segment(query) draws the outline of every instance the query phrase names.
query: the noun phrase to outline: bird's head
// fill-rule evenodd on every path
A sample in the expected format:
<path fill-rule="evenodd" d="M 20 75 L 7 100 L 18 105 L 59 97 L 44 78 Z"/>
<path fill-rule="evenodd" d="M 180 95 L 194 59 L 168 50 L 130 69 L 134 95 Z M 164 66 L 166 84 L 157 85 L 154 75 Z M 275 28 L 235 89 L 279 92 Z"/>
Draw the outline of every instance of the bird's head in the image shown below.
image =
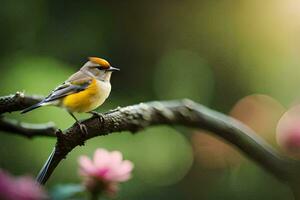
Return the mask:
<path fill-rule="evenodd" d="M 96 57 L 88 57 L 89 61 L 85 63 L 81 70 L 82 71 L 89 74 L 94 76 L 96 78 L 103 81 L 109 81 L 112 73 L 114 71 L 120 71 L 120 69 L 116 68 L 111 66 L 109 62 L 104 59 Z"/>

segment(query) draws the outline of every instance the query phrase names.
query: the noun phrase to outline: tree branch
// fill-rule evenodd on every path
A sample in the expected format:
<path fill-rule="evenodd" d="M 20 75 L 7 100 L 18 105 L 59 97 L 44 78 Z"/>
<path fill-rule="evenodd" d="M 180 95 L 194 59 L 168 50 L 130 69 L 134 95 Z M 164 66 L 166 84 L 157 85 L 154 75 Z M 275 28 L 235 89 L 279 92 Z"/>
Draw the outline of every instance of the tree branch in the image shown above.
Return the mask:
<path fill-rule="evenodd" d="M 117 109 L 102 115 L 104 116 L 101 119 L 93 117 L 82 122 L 87 128 L 88 134 L 84 137 L 76 124 L 63 132 L 58 132 L 57 135 L 58 138 L 54 153 L 46 165 L 47 169 L 41 182 L 43 184 L 45 183 L 61 160 L 78 145 L 82 145 L 87 140 L 97 136 L 106 135 L 113 132 L 130 131 L 134 133 L 149 126 L 165 124 L 166 125 L 180 125 L 208 130 L 239 148 L 242 152 L 262 166 L 265 169 L 279 179 L 286 182 L 294 182 L 300 179 L 300 170 L 299 162 L 294 161 L 282 156 L 251 130 L 240 122 L 232 118 L 212 110 L 188 100 L 180 101 L 150 102 Z"/>
<path fill-rule="evenodd" d="M 17 94 L 0 97 L 0 115 L 7 112 L 10 112 L 22 110 L 28 107 L 41 101 L 43 97 L 39 96 L 29 96 L 23 95 L 25 94 L 21 92 L 17 92 L 15 93 Z"/>
<path fill-rule="evenodd" d="M 292 160 L 280 154 L 275 150 L 254 132 L 240 122 L 230 117 L 188 100 L 171 101 L 143 103 L 114 110 L 104 114 L 101 118 L 93 117 L 82 122 L 87 127 L 88 133 L 84 138 L 79 128 L 76 124 L 63 132 L 56 132 L 57 142 L 53 153 L 50 160 L 47 164 L 47 170 L 41 183 L 45 183 L 59 163 L 77 146 L 84 144 L 85 141 L 94 137 L 122 131 L 130 131 L 134 133 L 149 126 L 158 125 L 179 125 L 203 129 L 207 130 L 222 138 L 235 146 L 251 159 L 255 161 L 261 166 L 280 180 L 292 185 L 299 184 L 300 178 L 300 162 Z M 41 98 L 36 96 L 32 97 L 17 92 L 15 95 L 0 97 L 0 114 L 20 110 L 39 102 Z M 49 132 L 49 136 L 52 136 L 53 129 Z"/>
<path fill-rule="evenodd" d="M 14 120 L 5 118 L 1 118 L 0 121 L 0 130 L 14 134 L 19 135 L 30 138 L 37 136 L 43 136 L 56 137 L 55 133 L 57 129 L 54 124 L 55 123 L 48 122 L 50 123 L 40 124 L 33 124 L 21 122 Z"/>
<path fill-rule="evenodd" d="M 19 92 L 14 93 L 16 94 L 0 97 L 0 130 L 3 131 L 15 134 L 24 136 L 30 138 L 36 136 L 46 136 L 55 137 L 55 135 L 56 129 L 54 124 L 52 123 L 40 124 L 32 124 L 20 122 L 13 120 L 5 118 L 1 115 L 7 112 L 10 112 L 22 110 L 28 107 L 41 101 L 43 98 L 40 96 L 34 95 L 36 96 L 27 96 L 23 94 L 25 93 Z"/>

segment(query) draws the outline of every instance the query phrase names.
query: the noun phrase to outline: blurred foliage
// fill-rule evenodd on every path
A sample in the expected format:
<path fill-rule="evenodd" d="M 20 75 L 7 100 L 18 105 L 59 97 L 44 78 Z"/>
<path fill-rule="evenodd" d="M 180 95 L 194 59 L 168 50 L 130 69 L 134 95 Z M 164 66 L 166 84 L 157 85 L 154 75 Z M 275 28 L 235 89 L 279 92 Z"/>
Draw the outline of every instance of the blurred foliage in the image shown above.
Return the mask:
<path fill-rule="evenodd" d="M 182 51 L 178 50 L 169 52 L 165 55 L 163 55 L 156 69 L 156 73 L 154 77 L 154 89 L 156 89 L 156 95 L 161 99 L 171 99 L 190 98 L 196 101 L 202 102 L 207 105 L 211 100 L 214 86 L 213 79 L 213 75 L 210 67 L 206 64 L 204 60 L 199 57 L 195 52 Z"/>
<path fill-rule="evenodd" d="M 113 89 L 110 98 L 98 111 L 104 111 L 117 107 L 149 100 L 180 98 L 190 98 L 225 113 L 230 111 L 233 116 L 245 122 L 274 145 L 276 122 L 285 108 L 290 106 L 298 97 L 298 88 L 300 84 L 299 35 L 300 4 L 299 0 L 271 1 L 248 0 L 236 1 L 195 0 L 177 1 L 101 1 L 97 0 L 85 1 L 31 0 L 25 1 L 3 0 L 0 7 L 1 73 L 0 95 L 5 95 L 19 91 L 24 91 L 28 94 L 46 94 L 81 67 L 88 56 L 98 56 L 106 58 L 115 66 L 121 68 L 121 72 L 114 74 L 112 78 Z M 136 166 L 133 179 L 123 185 L 118 199 L 292 199 L 289 189 L 247 159 L 239 159 L 232 164 L 209 168 L 204 163 L 208 158 L 210 163 L 217 157 L 232 156 L 232 150 L 206 137 L 189 137 L 197 132 L 178 128 L 155 127 L 134 135 L 129 133 L 113 134 L 88 141 L 85 146 L 76 148 L 59 166 L 47 186 L 49 188 L 59 183 L 78 183 L 77 170 L 77 157 L 82 154 L 91 154 L 98 147 L 121 150 L 127 159 L 133 160 Z M 16 136 L 1 134 L 0 147 L 0 166 L 16 174 L 36 174 L 50 152 L 55 141 L 47 138 L 37 138 L 30 140 Z M 74 121 L 64 110 L 51 107 L 45 107 L 24 115 L 14 113 L 7 116 L 28 122 L 42 122 L 53 121 L 62 129 L 69 127 Z M 254 93 L 263 93 L 269 96 L 269 100 L 250 98 L 236 104 L 241 98 Z M 197 148 L 203 144 L 210 144 L 210 149 Z M 80 118 L 87 118 L 88 114 L 79 114 Z M 208 155 L 199 156 L 203 152 Z"/>

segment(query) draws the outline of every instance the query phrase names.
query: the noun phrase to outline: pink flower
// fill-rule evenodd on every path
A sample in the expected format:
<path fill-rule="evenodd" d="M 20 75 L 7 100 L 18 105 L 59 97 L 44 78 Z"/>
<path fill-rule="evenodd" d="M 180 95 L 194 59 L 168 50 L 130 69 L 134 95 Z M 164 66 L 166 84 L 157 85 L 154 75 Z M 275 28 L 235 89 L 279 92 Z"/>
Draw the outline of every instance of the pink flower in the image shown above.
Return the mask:
<path fill-rule="evenodd" d="M 10 175 L 4 171 L 0 170 L 0 199 L 7 200 L 38 200 L 47 199 L 47 195 L 37 182 L 30 177 L 22 176 L 24 177 L 15 178 Z"/>
<path fill-rule="evenodd" d="M 295 157 L 300 158 L 300 105 L 296 105 L 298 106 L 293 107 L 286 112 L 281 118 L 278 123 L 277 128 L 276 135 L 278 144 L 288 153 L 292 156 Z"/>
<path fill-rule="evenodd" d="M 133 168 L 133 163 L 127 160 L 123 160 L 121 152 L 115 151 L 110 152 L 104 149 L 97 149 L 94 154 L 93 160 L 86 156 L 81 156 L 79 159 L 79 163 L 80 167 L 79 174 L 84 178 L 84 182 L 88 190 L 92 192 L 99 191 L 104 191 L 109 194 L 112 195 L 116 193 L 118 188 L 118 183 L 128 181 L 131 177 L 131 172 Z"/>

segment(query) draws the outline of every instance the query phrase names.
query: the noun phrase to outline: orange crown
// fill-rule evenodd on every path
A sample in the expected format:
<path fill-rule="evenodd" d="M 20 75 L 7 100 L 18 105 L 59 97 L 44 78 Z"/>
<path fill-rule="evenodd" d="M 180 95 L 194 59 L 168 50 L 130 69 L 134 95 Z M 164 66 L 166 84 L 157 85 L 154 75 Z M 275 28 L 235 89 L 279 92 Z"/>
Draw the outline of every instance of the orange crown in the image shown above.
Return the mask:
<path fill-rule="evenodd" d="M 110 63 L 104 59 L 103 59 L 96 57 L 89 57 L 88 59 L 92 62 L 98 64 L 104 68 L 109 68 L 110 67 Z"/>

